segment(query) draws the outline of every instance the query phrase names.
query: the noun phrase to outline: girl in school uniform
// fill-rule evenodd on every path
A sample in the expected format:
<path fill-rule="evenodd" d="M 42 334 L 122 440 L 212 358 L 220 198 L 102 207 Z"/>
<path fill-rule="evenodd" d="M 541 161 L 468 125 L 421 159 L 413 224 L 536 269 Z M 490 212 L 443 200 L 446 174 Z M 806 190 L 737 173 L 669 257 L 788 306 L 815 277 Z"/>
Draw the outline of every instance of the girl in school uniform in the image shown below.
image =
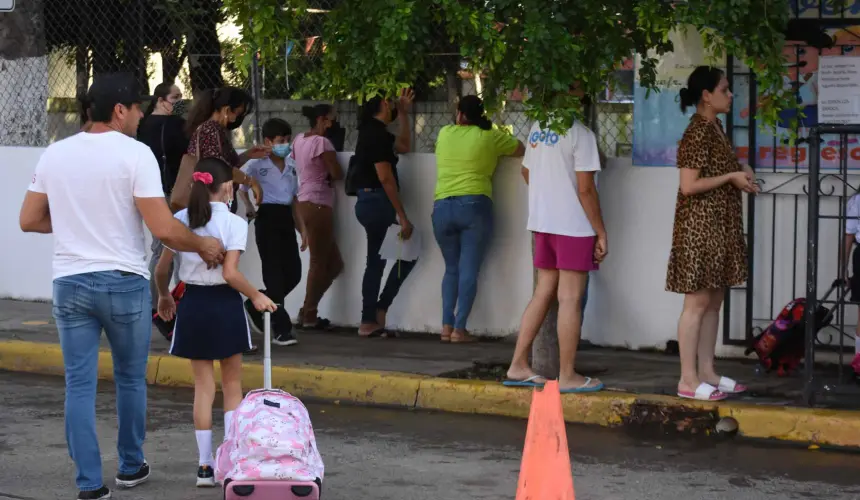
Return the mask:
<path fill-rule="evenodd" d="M 232 167 L 219 158 L 206 158 L 198 162 L 192 177 L 193 183 L 187 208 L 174 215 L 198 235 L 215 237 L 221 241 L 226 251 L 223 266 L 211 269 L 195 254 L 183 252 L 176 254 L 166 246 L 157 266 L 155 276 L 159 294 L 158 313 L 166 322 L 177 317 L 170 354 L 190 360 L 195 380 L 195 389 L 193 413 L 199 456 L 197 487 L 215 487 L 212 447 L 212 409 L 216 391 L 214 361 L 219 361 L 221 369 L 225 428 L 230 425 L 232 413 L 242 400 L 241 375 L 242 353 L 252 348 L 242 295 L 249 297 L 257 310 L 273 312 L 277 307 L 267 296 L 252 286 L 238 269 L 239 258 L 246 246 L 248 226 L 245 220 L 229 212 L 233 197 Z M 169 291 L 170 267 L 175 254 L 181 261 L 179 279 L 186 284 L 185 294 L 177 307 Z"/>

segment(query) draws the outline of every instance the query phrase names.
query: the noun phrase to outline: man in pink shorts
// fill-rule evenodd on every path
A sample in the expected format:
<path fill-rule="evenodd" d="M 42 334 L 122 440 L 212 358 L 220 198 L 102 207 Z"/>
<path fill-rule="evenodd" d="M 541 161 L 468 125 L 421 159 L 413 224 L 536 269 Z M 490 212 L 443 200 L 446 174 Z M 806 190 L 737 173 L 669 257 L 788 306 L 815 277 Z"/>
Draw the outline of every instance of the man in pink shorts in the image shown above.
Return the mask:
<path fill-rule="evenodd" d="M 535 234 L 534 265 L 539 271 L 533 296 L 522 317 L 519 336 L 505 385 L 531 387 L 544 385 L 545 379 L 534 373 L 529 364 L 531 346 L 555 298 L 559 301 L 558 332 L 560 359 L 559 385 L 562 393 L 600 391 L 604 386 L 599 380 L 581 376 L 575 372 L 575 357 L 581 332 L 582 304 L 589 272 L 595 270 L 607 254 L 607 241 L 595 183 L 595 175 L 600 169 L 600 160 L 595 135 L 582 123 L 577 122 L 564 134 L 558 134 L 535 123 L 531 129 L 523 163 L 522 175 L 529 186 L 529 210 L 528 229 Z"/>

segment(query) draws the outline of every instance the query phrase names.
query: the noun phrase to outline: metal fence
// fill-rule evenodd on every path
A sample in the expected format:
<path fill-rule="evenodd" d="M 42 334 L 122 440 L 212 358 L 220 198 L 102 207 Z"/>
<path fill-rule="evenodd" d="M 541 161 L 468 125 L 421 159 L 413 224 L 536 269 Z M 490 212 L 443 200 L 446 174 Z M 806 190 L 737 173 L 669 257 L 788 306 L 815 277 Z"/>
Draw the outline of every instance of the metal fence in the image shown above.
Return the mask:
<path fill-rule="evenodd" d="M 819 231 L 821 222 L 832 221 L 837 223 L 842 235 L 846 234 L 846 224 L 848 217 L 843 209 L 836 214 L 829 214 L 822 210 L 821 197 L 833 195 L 836 189 L 825 191 L 822 187 L 822 180 L 835 177 L 841 185 L 838 195 L 842 201 L 858 191 L 849 184 L 849 155 L 840 153 L 838 172 L 821 172 L 821 146 L 827 136 L 836 136 L 841 150 L 847 151 L 850 139 L 860 134 L 860 125 L 836 125 L 820 124 L 811 128 L 809 135 L 810 152 L 808 174 L 808 186 L 806 265 L 806 288 L 804 370 L 804 399 L 809 406 L 819 403 L 839 404 L 860 399 L 860 388 L 853 382 L 854 375 L 846 365 L 845 353 L 853 351 L 854 336 L 846 324 L 845 303 L 849 299 L 842 263 L 847 262 L 844 248 L 840 245 L 837 262 L 840 269 L 827 271 L 821 276 L 822 266 L 819 257 Z M 822 318 L 829 318 L 839 347 L 836 373 L 826 373 L 815 365 L 816 353 L 820 347 L 832 345 L 832 338 L 827 341 L 822 340 Z M 837 291 L 834 298 L 818 296 L 822 282 L 831 282 L 833 277 L 837 278 L 831 287 Z"/>
<path fill-rule="evenodd" d="M 0 30 L 7 33 L 0 54 L 6 69 L 0 73 L 0 145 L 43 146 L 78 132 L 82 123 L 79 98 L 85 95 L 94 74 L 121 71 L 133 73 L 150 93 L 160 82 L 175 82 L 189 99 L 199 90 L 228 85 L 249 89 L 255 100 L 261 122 L 274 115 L 287 119 L 297 132 L 306 127 L 299 110 L 305 102 L 297 100 L 306 77 L 320 67 L 323 50 L 322 36 L 327 12 L 336 5 L 336 0 L 309 1 L 309 11 L 300 24 L 300 37 L 284 41 L 283 59 L 265 61 L 256 68 L 243 68 L 233 54 L 242 41 L 239 28 L 227 17 L 219 0 L 35 0 L 19 3 L 14 12 L 0 15 Z M 439 28 L 428 65 L 414 84 L 416 103 L 413 119 L 415 152 L 432 152 L 439 129 L 455 120 L 454 105 L 459 97 L 480 91 L 480 80 L 463 68 L 459 53 Z M 607 156 L 628 156 L 632 139 L 632 104 L 628 102 L 601 103 L 591 125 L 599 132 L 601 148 Z M 504 109 L 493 119 L 524 141 L 532 124 L 524 114 L 520 95 L 513 93 Z M 342 101 L 337 106 L 341 121 L 347 129 L 346 149 L 355 141 L 356 104 Z M 239 149 L 253 142 L 256 125 L 253 113 L 235 133 L 234 142 Z"/>

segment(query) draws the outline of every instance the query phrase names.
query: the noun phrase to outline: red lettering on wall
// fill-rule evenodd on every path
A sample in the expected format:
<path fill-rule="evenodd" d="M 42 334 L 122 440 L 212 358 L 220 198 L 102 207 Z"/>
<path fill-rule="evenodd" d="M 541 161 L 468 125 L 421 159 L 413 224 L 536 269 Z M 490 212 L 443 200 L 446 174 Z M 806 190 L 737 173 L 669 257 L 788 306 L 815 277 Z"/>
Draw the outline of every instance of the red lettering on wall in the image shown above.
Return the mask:
<path fill-rule="evenodd" d="M 759 158 L 762 159 L 766 159 L 772 151 L 774 149 L 770 147 L 760 147 L 759 150 Z"/>
<path fill-rule="evenodd" d="M 807 158 L 807 149 L 805 148 L 792 148 L 792 158 L 794 158 L 796 153 L 797 154 L 798 162 L 805 162 Z"/>
<path fill-rule="evenodd" d="M 821 150 L 821 157 L 826 160 L 833 161 L 837 159 L 837 150 L 832 147 L 826 147 Z"/>

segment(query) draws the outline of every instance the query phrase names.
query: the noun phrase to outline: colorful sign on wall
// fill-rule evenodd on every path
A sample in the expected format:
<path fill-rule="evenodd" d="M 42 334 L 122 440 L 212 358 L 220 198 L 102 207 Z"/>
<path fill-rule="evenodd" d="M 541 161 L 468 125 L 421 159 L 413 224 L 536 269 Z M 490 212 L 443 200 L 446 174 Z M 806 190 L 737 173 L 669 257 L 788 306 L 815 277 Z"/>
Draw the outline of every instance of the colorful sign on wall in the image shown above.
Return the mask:
<path fill-rule="evenodd" d="M 785 89 L 794 91 L 804 113 L 800 116 L 794 108 L 782 112 L 776 130 L 763 130 L 756 124 L 756 165 L 760 168 L 786 172 L 808 168 L 809 148 L 807 140 L 809 128 L 818 124 L 819 63 L 821 56 L 838 57 L 860 57 L 860 26 L 827 30 L 834 47 L 820 50 L 806 46 L 802 42 L 788 41 L 784 48 L 787 72 L 784 78 Z M 649 96 L 644 88 L 635 85 L 633 164 L 641 166 L 675 166 L 677 145 L 688 123 L 692 109 L 685 115 L 680 112 L 678 95 L 693 67 L 708 63 L 698 34 L 694 32 L 685 37 L 679 34 L 672 38 L 677 52 L 661 62 L 658 72 L 659 93 L 651 92 Z M 733 109 L 733 139 L 740 161 L 749 163 L 750 91 L 748 69 L 736 62 L 733 68 L 735 75 L 731 84 L 734 96 Z M 840 155 L 838 137 L 826 137 L 821 147 L 821 168 L 838 168 Z M 860 137 L 849 137 L 847 152 L 849 168 L 860 168 Z M 792 143 L 789 138 L 789 128 L 793 119 L 798 121 L 798 139 Z M 801 2 L 800 17 L 809 17 L 811 1 Z M 860 0 L 854 3 L 860 16 Z M 830 88 L 831 99 L 836 89 Z M 814 9 L 817 18 L 817 3 Z"/>
<path fill-rule="evenodd" d="M 860 57 L 860 26 L 827 30 L 827 34 L 833 39 L 834 47 L 825 49 L 815 49 L 796 41 L 787 41 L 783 51 L 786 61 L 787 73 L 784 77 L 784 89 L 793 90 L 804 115 L 799 115 L 794 108 L 781 111 L 776 131 L 756 129 L 756 156 L 755 161 L 757 168 L 779 171 L 794 171 L 809 168 L 808 130 L 819 123 L 819 89 L 820 83 L 819 66 L 822 58 Z M 740 161 L 749 163 L 749 96 L 749 76 L 737 76 L 732 83 L 734 95 L 734 127 L 733 139 Z M 839 137 L 824 137 L 824 142 L 821 146 L 821 168 L 838 168 L 840 162 Z M 848 158 L 849 168 L 860 168 L 860 144 L 857 137 L 848 137 L 848 150 L 844 153 Z M 848 98 L 851 91 L 847 88 L 828 88 L 829 99 L 842 93 Z M 793 143 L 789 138 L 789 128 L 793 119 L 797 120 L 797 138 Z M 737 73 L 748 73 L 744 67 L 735 67 Z M 830 76 L 825 75 L 825 85 L 831 86 Z"/>
<path fill-rule="evenodd" d="M 673 32 L 671 37 L 674 47 L 673 52 L 660 57 L 656 68 L 659 91 L 649 91 L 639 85 L 638 72 L 634 84 L 634 105 L 633 164 L 640 166 L 675 166 L 678 143 L 694 111 L 690 108 L 685 115 L 680 109 L 679 90 L 685 86 L 688 77 L 694 68 L 707 62 L 708 58 L 701 37 L 695 29 L 690 28 L 686 34 L 679 31 Z"/>

